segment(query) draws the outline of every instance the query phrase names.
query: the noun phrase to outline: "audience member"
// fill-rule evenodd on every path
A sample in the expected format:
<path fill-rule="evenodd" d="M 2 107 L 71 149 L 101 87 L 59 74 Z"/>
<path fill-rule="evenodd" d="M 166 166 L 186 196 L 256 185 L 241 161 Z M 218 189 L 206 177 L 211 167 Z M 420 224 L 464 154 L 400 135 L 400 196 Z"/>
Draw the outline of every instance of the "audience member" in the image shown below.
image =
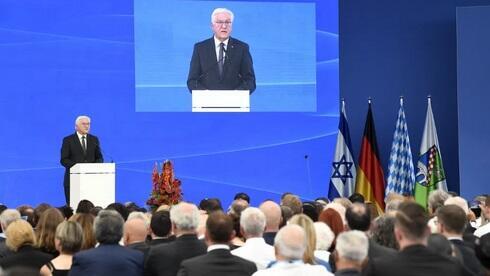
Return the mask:
<path fill-rule="evenodd" d="M 330 256 L 330 252 L 328 251 L 331 246 L 335 236 L 331 229 L 330 229 L 328 225 L 322 222 L 315 222 L 314 224 L 316 236 L 316 244 L 314 254 L 315 258 L 328 263 Z"/>
<path fill-rule="evenodd" d="M 207 254 L 189 259 L 182 262 L 178 275 L 181 276 L 207 276 L 211 275 L 216 276 L 248 276 L 258 270 L 254 263 L 233 255 L 230 253 L 230 249 L 228 245 L 234 234 L 233 225 L 231 218 L 222 212 L 217 211 L 210 214 L 206 223 L 206 242 L 208 245 Z"/>
<path fill-rule="evenodd" d="M 50 261 L 41 268 L 40 272 L 41 276 L 66 276 L 70 271 L 72 264 L 73 255 L 79 251 L 80 251 L 83 239 L 83 231 L 81 226 L 77 222 L 71 221 L 65 221 L 60 223 L 56 229 L 55 242 L 56 248 L 59 252 L 59 256 Z"/>
<path fill-rule="evenodd" d="M 359 193 L 355 192 L 357 193 L 353 193 L 351 196 L 350 195 L 348 199 L 353 203 L 364 203 L 365 201 L 365 199 L 363 195 Z"/>
<path fill-rule="evenodd" d="M 43 212 L 53 207 L 47 203 L 41 203 L 34 209 L 34 213 L 33 220 L 34 226 L 32 226 L 36 229 L 39 222 L 41 216 Z"/>
<path fill-rule="evenodd" d="M 478 237 L 482 237 L 484 235 L 488 233 L 490 233 L 490 223 L 487 223 L 482 226 L 480 226 L 476 231 L 475 229 L 474 235 Z M 490 219 L 490 196 L 487 196 L 485 201 L 485 205 L 481 211 L 482 215 L 480 215 L 486 218 L 486 219 Z"/>
<path fill-rule="evenodd" d="M 366 207 L 370 210 L 371 217 L 371 221 L 373 221 L 381 215 L 379 210 L 378 205 L 370 201 L 366 201 L 365 203 Z"/>
<path fill-rule="evenodd" d="M 427 241 L 430 231 L 427 225 L 428 217 L 423 207 L 413 202 L 403 202 L 400 206 L 395 218 L 395 235 L 401 250 L 395 254 L 389 255 L 382 258 L 377 258 L 369 262 L 365 275 L 375 275 L 379 276 L 388 275 L 407 276 L 417 275 L 421 276 L 428 275 L 467 275 L 463 267 L 455 261 L 449 259 L 433 252 L 426 247 Z"/>
<path fill-rule="evenodd" d="M 325 211 L 327 209 L 332 209 L 336 211 L 340 216 L 342 220 L 344 226 L 345 225 L 346 225 L 345 215 L 346 209 L 343 205 L 337 202 L 333 202 L 326 205 Z"/>
<path fill-rule="evenodd" d="M 325 197 L 319 197 L 315 199 L 315 202 L 319 203 L 322 207 L 322 211 L 324 207 L 329 203 L 330 203 L 329 199 Z M 319 213 L 321 213 L 320 211 Z"/>
<path fill-rule="evenodd" d="M 431 233 L 437 233 L 437 229 L 436 220 L 435 214 L 438 208 L 444 206 L 444 202 L 449 198 L 451 197 L 448 193 L 443 190 L 438 189 L 433 191 L 432 190 L 429 194 L 428 199 L 428 209 L 429 215 L 433 217 L 429 220 L 428 225 L 431 231 Z"/>
<path fill-rule="evenodd" d="M 377 244 L 384 247 L 393 249 L 398 250 L 399 247 L 395 237 L 394 232 L 395 217 L 387 215 L 384 215 L 379 217 L 373 221 L 373 225 L 371 231 L 371 239 Z"/>
<path fill-rule="evenodd" d="M 277 262 L 269 268 L 264 270 L 260 270 L 253 274 L 253 276 L 293 276 L 306 275 L 325 276 L 334 275 L 327 271 L 325 267 L 320 265 L 311 265 L 303 262 L 303 258 L 307 245 L 307 241 L 305 232 L 301 226 L 293 224 L 289 224 L 279 230 L 276 236 L 274 245 Z"/>
<path fill-rule="evenodd" d="M 281 207 L 275 202 L 271 200 L 267 200 L 262 203 L 259 208 L 264 214 L 266 218 L 266 226 L 263 237 L 266 243 L 272 246 L 274 244 L 274 240 L 275 236 L 279 230 L 279 225 L 280 227 L 282 217 L 281 214 Z"/>
<path fill-rule="evenodd" d="M 428 240 L 427 247 L 434 252 L 450 258 L 454 258 L 460 262 L 462 265 L 463 263 L 463 259 L 460 252 L 444 235 L 436 233 L 434 233 L 429 236 Z"/>
<path fill-rule="evenodd" d="M 281 201 L 281 206 L 286 206 L 290 208 L 293 213 L 293 215 L 300 214 L 302 213 L 302 202 L 300 198 L 296 195 L 292 194 L 288 194 L 284 196 Z"/>
<path fill-rule="evenodd" d="M 328 225 L 331 230 L 332 230 L 336 237 L 342 232 L 344 231 L 344 224 L 340 215 L 336 210 L 329 208 L 330 209 L 326 209 L 320 214 L 319 219 L 319 221 L 324 223 Z M 331 253 L 335 247 L 335 238 L 329 250 Z"/>
<path fill-rule="evenodd" d="M 149 245 L 146 243 L 146 239 L 149 232 L 148 229 L 148 225 L 146 221 L 146 218 L 143 213 L 139 212 L 132 212 L 128 218 L 124 225 L 123 240 L 123 244 L 128 248 L 138 250 L 142 252 L 146 255 L 149 249 Z M 135 216 L 132 214 L 140 214 L 140 216 Z"/>
<path fill-rule="evenodd" d="M 170 208 L 170 217 L 172 224 L 172 232 L 176 235 L 176 240 L 169 243 L 156 246 L 150 248 L 147 259 L 145 263 L 145 275 L 150 276 L 176 276 L 182 261 L 197 256 L 202 255 L 206 253 L 206 245 L 203 241 L 198 240 L 196 231 L 199 224 L 200 214 L 196 206 L 190 203 L 182 202 Z"/>
<path fill-rule="evenodd" d="M 106 275 L 131 276 L 142 275 L 143 271 L 143 253 L 122 247 L 119 243 L 123 235 L 123 231 L 124 221 L 121 215 L 115 210 L 102 210 L 95 219 L 94 226 L 95 236 L 99 245 L 98 247 L 80 252 L 74 255 L 71 269 L 70 276 L 101 275 Z"/>
<path fill-rule="evenodd" d="M 490 234 L 485 234 L 477 240 L 476 247 L 476 255 L 485 269 L 485 274 L 486 276 L 490 275 Z"/>
<path fill-rule="evenodd" d="M 7 228 L 12 222 L 17 220 L 21 218 L 19 211 L 15 209 L 5 209 L 0 215 L 0 226 L 2 230 L 2 232 L 0 235 L 0 258 L 13 254 L 13 251 L 8 248 L 6 244 L 6 235 L 5 233 Z"/>
<path fill-rule="evenodd" d="M 236 235 L 235 236 L 230 243 L 231 249 L 239 248 L 240 247 L 244 245 L 244 238 L 241 231 L 240 230 L 240 221 L 241 213 L 248 207 L 248 203 L 245 200 L 241 199 L 235 199 L 229 209 L 228 214 L 232 219 Z"/>
<path fill-rule="evenodd" d="M 319 214 L 316 205 L 312 202 L 303 202 L 302 209 L 304 214 L 307 216 L 314 222 L 318 221 L 318 218 Z"/>
<path fill-rule="evenodd" d="M 83 250 L 90 249 L 95 247 L 96 243 L 95 235 L 93 227 L 95 218 L 92 214 L 88 213 L 77 213 L 70 218 L 70 221 L 78 222 L 81 226 L 83 231 L 83 241 L 81 246 L 81 250 Z"/>
<path fill-rule="evenodd" d="M 241 192 L 237 193 L 234 197 L 234 200 L 241 199 L 245 201 L 249 204 L 250 204 L 250 199 L 249 195 L 243 192 Z"/>
<path fill-rule="evenodd" d="M 287 206 L 280 206 L 281 212 L 281 222 L 279 228 L 281 228 L 286 225 L 288 221 L 293 215 L 293 211 Z"/>
<path fill-rule="evenodd" d="M 353 204 L 352 203 L 348 198 L 342 197 L 338 197 L 340 198 L 334 198 L 332 203 L 337 203 L 341 205 L 346 209 Z"/>
<path fill-rule="evenodd" d="M 90 201 L 86 199 L 84 199 L 80 201 L 76 209 L 76 213 L 90 213 L 93 208 L 95 207 L 93 203 Z"/>
<path fill-rule="evenodd" d="M 357 230 L 351 230 L 340 234 L 337 238 L 336 250 L 334 254 L 336 267 L 337 269 L 335 273 L 336 276 L 351 276 L 360 275 L 364 264 L 367 259 L 369 243 L 368 244 L 368 239 L 365 233 Z"/>
<path fill-rule="evenodd" d="M 61 212 L 56 208 L 49 208 L 42 213 L 39 219 L 36 229 L 35 229 L 37 241 L 36 246 L 42 251 L 46 253 L 50 254 L 54 257 L 59 254 L 56 248 L 55 243 L 55 239 L 56 229 L 59 224 L 65 220 Z"/>
<path fill-rule="evenodd" d="M 29 205 L 22 205 L 16 208 L 20 213 L 21 217 L 23 218 L 30 223 L 33 228 L 37 227 L 34 221 L 34 209 Z"/>
<path fill-rule="evenodd" d="M 264 230 L 266 227 L 266 218 L 264 214 L 259 208 L 249 207 L 242 212 L 240 220 L 241 231 L 246 241 L 244 245 L 241 247 L 231 251 L 232 255 L 238 256 L 255 263 L 258 269 L 264 269 L 273 261 L 275 261 L 274 250 L 273 246 L 266 243 L 263 237 Z"/>
<path fill-rule="evenodd" d="M 168 243 L 175 240 L 175 236 L 171 232 L 171 228 L 170 211 L 159 211 L 152 215 L 150 226 L 150 234 L 152 239 L 149 243 L 150 246 L 154 246 L 156 245 Z"/>
<path fill-rule="evenodd" d="M 40 268 L 46 263 L 54 257 L 52 255 L 42 252 L 35 247 L 36 239 L 33 228 L 26 220 L 19 219 L 10 223 L 6 230 L 6 246 L 15 253 L 12 254 L 0 259 L 0 266 L 5 270 L 19 266 L 35 269 L 39 272 Z"/>
<path fill-rule="evenodd" d="M 120 214 L 124 221 L 126 221 L 129 215 L 129 212 L 125 205 L 115 202 L 117 203 L 112 203 L 107 206 L 106 209 L 107 210 L 114 210 L 118 212 Z"/>
<path fill-rule="evenodd" d="M 215 211 L 223 211 L 222 205 L 220 200 L 217 198 L 206 198 L 202 200 L 201 201 L 199 205 L 199 209 L 206 211 L 207 214 L 209 214 Z"/>

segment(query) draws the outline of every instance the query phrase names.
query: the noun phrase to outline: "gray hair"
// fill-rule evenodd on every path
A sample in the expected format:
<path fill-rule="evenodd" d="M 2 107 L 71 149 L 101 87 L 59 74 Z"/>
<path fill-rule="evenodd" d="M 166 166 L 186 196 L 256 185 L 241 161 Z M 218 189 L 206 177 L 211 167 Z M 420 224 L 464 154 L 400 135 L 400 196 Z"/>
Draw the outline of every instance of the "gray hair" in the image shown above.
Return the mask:
<path fill-rule="evenodd" d="M 75 125 L 79 125 L 77 124 L 83 119 L 87 119 L 90 124 L 91 121 L 90 117 L 89 117 L 85 115 L 80 115 L 82 116 L 78 116 L 75 121 Z"/>
<path fill-rule="evenodd" d="M 467 201 L 463 198 L 458 196 L 454 197 L 451 197 L 445 200 L 444 205 L 455 205 L 461 207 L 465 213 L 466 214 L 467 214 L 469 213 L 469 209 Z"/>
<path fill-rule="evenodd" d="M 214 19 L 217 14 L 220 13 L 227 13 L 229 14 L 231 18 L 231 22 L 235 21 L 234 20 L 234 15 L 232 11 L 228 9 L 224 8 L 215 8 L 211 15 L 211 23 L 214 23 Z"/>
<path fill-rule="evenodd" d="M 435 212 L 438 208 L 443 206 L 445 201 L 452 196 L 445 191 L 437 189 L 439 190 L 430 191 L 428 198 L 428 205 L 429 209 Z"/>
<path fill-rule="evenodd" d="M 130 220 L 135 219 L 139 219 L 143 221 L 144 221 L 146 229 L 147 228 L 148 228 L 150 224 L 150 219 L 145 213 L 137 211 L 133 211 L 135 212 L 131 212 L 128 216 L 127 221 Z"/>
<path fill-rule="evenodd" d="M 274 244 L 276 252 L 283 257 L 289 260 L 302 260 L 304 253 L 306 249 L 306 236 L 305 232 L 301 226 L 294 224 L 288 224 L 279 230 L 275 237 Z"/>
<path fill-rule="evenodd" d="M 0 223 L 3 230 L 5 232 L 9 224 L 14 221 L 21 218 L 20 212 L 18 210 L 14 209 L 7 209 L 3 211 L 0 216 Z"/>
<path fill-rule="evenodd" d="M 260 209 L 253 207 L 247 207 L 242 213 L 240 219 L 240 224 L 245 234 L 254 237 L 262 237 L 264 231 L 266 226 L 266 218 L 264 214 Z"/>
<path fill-rule="evenodd" d="M 340 258 L 344 258 L 349 260 L 358 262 L 362 262 L 366 259 L 368 252 L 368 240 L 366 234 L 360 231 L 356 230 L 344 232 L 338 235 L 336 241 L 336 250 Z"/>
<path fill-rule="evenodd" d="M 82 245 L 83 239 L 83 231 L 81 226 L 78 222 L 72 221 L 64 221 L 57 226 L 56 231 L 55 237 L 60 241 L 61 251 L 65 253 L 73 254 L 80 251 Z"/>
<path fill-rule="evenodd" d="M 200 215 L 199 211 L 196 205 L 186 202 L 182 202 L 178 204 L 171 207 L 170 213 L 170 217 L 171 221 L 177 229 L 185 231 L 189 231 L 196 230 L 199 225 Z"/>
<path fill-rule="evenodd" d="M 323 222 L 315 222 L 314 224 L 316 235 L 316 250 L 328 250 L 330 247 L 335 238 L 335 234 L 333 232 L 327 224 Z"/>
<path fill-rule="evenodd" d="M 402 199 L 394 199 L 386 203 L 385 212 L 386 213 L 388 213 L 397 211 L 400 205 L 403 201 Z"/>
<path fill-rule="evenodd" d="M 123 235 L 124 220 L 118 212 L 114 210 L 101 210 L 95 219 L 94 224 L 94 229 L 95 237 L 98 242 L 102 244 L 117 244 L 121 239 Z"/>

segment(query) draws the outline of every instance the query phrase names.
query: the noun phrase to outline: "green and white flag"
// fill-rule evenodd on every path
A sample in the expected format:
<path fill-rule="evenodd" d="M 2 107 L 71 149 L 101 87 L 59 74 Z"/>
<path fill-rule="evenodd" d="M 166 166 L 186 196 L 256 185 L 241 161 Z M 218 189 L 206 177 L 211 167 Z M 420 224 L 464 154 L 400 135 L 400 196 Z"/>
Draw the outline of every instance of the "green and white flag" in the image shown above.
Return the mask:
<path fill-rule="evenodd" d="M 427 208 L 428 196 L 431 191 L 439 189 L 447 191 L 446 177 L 443 166 L 436 128 L 431 106 L 431 100 L 429 96 L 428 101 L 428 105 L 424 130 L 420 149 L 419 160 L 417 166 L 416 182 L 414 195 L 416 202 L 423 206 L 425 208 Z"/>

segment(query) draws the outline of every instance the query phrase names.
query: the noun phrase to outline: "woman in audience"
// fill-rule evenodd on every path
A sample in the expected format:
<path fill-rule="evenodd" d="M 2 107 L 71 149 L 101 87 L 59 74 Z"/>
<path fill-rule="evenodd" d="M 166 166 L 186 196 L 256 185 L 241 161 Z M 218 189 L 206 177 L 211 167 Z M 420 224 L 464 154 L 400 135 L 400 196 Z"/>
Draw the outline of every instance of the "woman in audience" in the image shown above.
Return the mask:
<path fill-rule="evenodd" d="M 6 242 L 7 247 L 13 251 L 13 254 L 0 259 L 0 266 L 5 270 L 15 267 L 20 266 L 31 268 L 39 271 L 43 264 L 52 259 L 52 255 L 40 251 L 33 246 L 36 244 L 36 239 L 33 228 L 26 220 L 19 219 L 11 223 L 10 223 L 5 233 L 7 237 Z"/>
<path fill-rule="evenodd" d="M 316 247 L 314 253 L 315 257 L 327 263 L 329 262 L 330 254 L 328 250 L 330 248 L 335 236 L 331 229 L 330 229 L 328 225 L 322 222 L 315 222 L 314 224 L 316 235 Z"/>
<path fill-rule="evenodd" d="M 324 223 L 328 225 L 335 235 L 334 241 L 332 243 L 329 250 L 332 253 L 335 248 L 335 239 L 338 235 L 339 234 L 344 231 L 344 224 L 342 219 L 339 213 L 335 210 L 331 208 L 327 208 L 329 209 L 326 209 L 321 213 L 319 217 L 319 221 Z"/>
<path fill-rule="evenodd" d="M 64 221 L 64 217 L 58 209 L 54 208 L 50 208 L 43 212 L 36 227 L 36 231 L 37 241 L 36 246 L 42 251 L 50 254 L 55 258 L 58 254 L 55 245 L 54 237 L 55 237 L 56 228 L 60 223 Z"/>
<path fill-rule="evenodd" d="M 314 254 L 316 246 L 317 240 L 314 223 L 309 217 L 303 214 L 297 214 L 292 217 L 289 221 L 290 224 L 295 224 L 300 226 L 304 229 L 306 236 L 307 243 L 305 252 L 303 256 L 303 262 L 310 264 L 319 264 L 325 266 L 328 271 L 332 271 L 330 265 L 326 262 L 320 259 L 316 258 Z"/>
<path fill-rule="evenodd" d="M 78 222 L 80 225 L 83 231 L 83 242 L 80 250 L 84 250 L 94 248 L 96 243 L 93 227 L 95 217 L 91 214 L 85 213 L 77 213 L 70 218 L 70 221 Z"/>
<path fill-rule="evenodd" d="M 398 250 L 398 245 L 395 238 L 394 233 L 394 224 L 395 218 L 391 216 L 386 215 L 378 217 L 373 223 L 373 226 L 371 232 L 372 239 L 378 244 L 380 245 Z"/>
<path fill-rule="evenodd" d="M 49 262 L 41 268 L 40 272 L 41 276 L 63 276 L 68 275 L 72 264 L 73 255 L 81 249 L 83 238 L 83 230 L 79 223 L 72 221 L 65 221 L 58 225 L 56 230 L 55 241 L 56 248 L 59 252 L 59 256 Z"/>

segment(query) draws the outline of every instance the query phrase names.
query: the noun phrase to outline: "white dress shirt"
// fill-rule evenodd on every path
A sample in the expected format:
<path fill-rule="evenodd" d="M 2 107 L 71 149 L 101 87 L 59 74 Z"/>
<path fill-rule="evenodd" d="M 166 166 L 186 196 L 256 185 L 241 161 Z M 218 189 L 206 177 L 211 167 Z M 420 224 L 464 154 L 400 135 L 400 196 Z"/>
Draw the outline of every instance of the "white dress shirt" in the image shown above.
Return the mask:
<path fill-rule="evenodd" d="M 252 276 L 331 276 L 335 275 L 326 270 L 326 268 L 320 265 L 314 265 L 306 264 L 301 261 L 297 261 L 291 262 L 280 261 L 273 265 L 271 268 L 255 272 Z"/>
<path fill-rule="evenodd" d="M 219 62 L 219 58 L 220 44 L 222 41 L 218 40 L 215 36 L 214 38 L 215 44 L 215 48 L 217 60 L 217 62 Z M 224 41 L 223 40 L 224 46 L 225 51 L 227 51 L 228 48 L 227 48 L 229 40 L 229 38 Z M 224 52 L 223 54 L 223 58 L 224 60 L 226 56 L 226 52 Z"/>
<path fill-rule="evenodd" d="M 486 235 L 484 234 L 490 233 L 490 223 L 488 223 L 484 225 L 479 227 L 474 233 L 474 235 L 480 238 L 482 237 L 480 236 Z"/>
<path fill-rule="evenodd" d="M 231 251 L 232 254 L 240 257 L 255 263 L 258 270 L 264 269 L 273 261 L 275 261 L 275 254 L 274 247 L 266 243 L 262 237 L 258 237 L 254 238 L 248 238 L 243 246 L 238 248 Z"/>

